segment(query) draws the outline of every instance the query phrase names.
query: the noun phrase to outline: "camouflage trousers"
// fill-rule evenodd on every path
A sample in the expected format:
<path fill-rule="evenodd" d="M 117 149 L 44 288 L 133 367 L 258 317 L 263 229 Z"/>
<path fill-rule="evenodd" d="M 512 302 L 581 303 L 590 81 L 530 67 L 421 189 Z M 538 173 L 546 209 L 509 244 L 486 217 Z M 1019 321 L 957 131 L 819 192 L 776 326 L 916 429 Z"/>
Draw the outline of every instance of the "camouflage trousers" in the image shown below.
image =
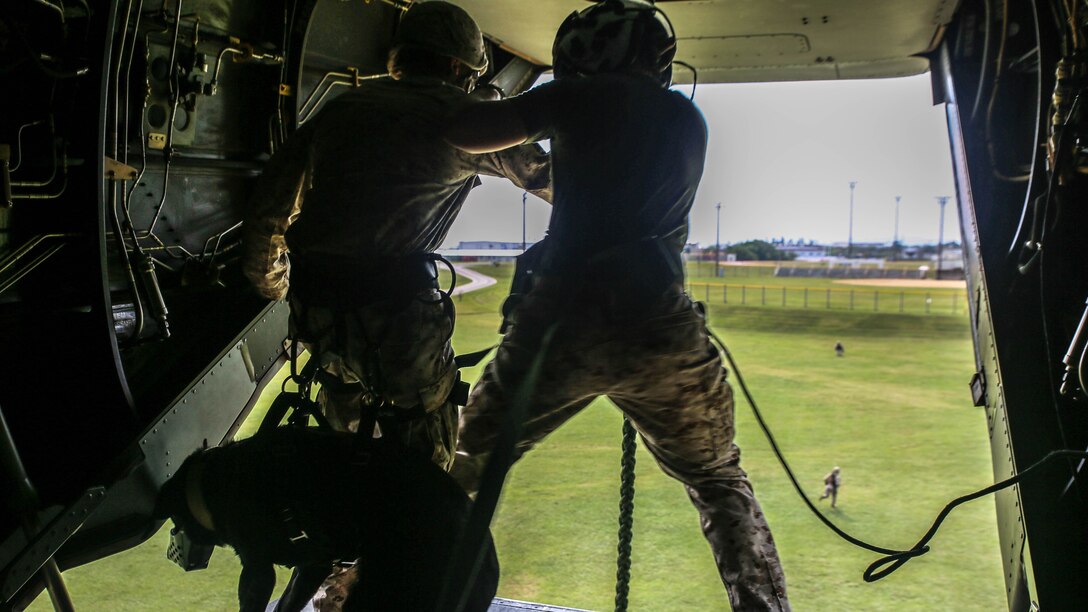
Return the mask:
<path fill-rule="evenodd" d="M 457 437 L 457 406 L 448 400 L 456 378 L 453 349 L 450 343 L 454 322 L 452 304 L 442 300 L 437 290 L 427 289 L 406 302 L 402 300 L 378 302 L 345 312 L 307 304 L 295 294 L 290 297 L 292 330 L 323 369 L 341 382 L 363 384 L 351 390 L 319 389 L 318 400 L 333 428 L 342 431 L 357 431 L 362 408 L 375 402 L 379 394 L 388 404 L 408 410 L 422 407 L 426 415 L 410 419 L 384 419 L 379 425 L 380 434 L 397 436 L 404 444 L 423 453 L 444 469 L 449 470 L 453 457 L 452 451 Z"/>
<path fill-rule="evenodd" d="M 608 307 L 609 300 L 598 295 L 582 297 L 545 277 L 514 311 L 512 322 L 493 361 L 487 366 L 462 413 L 457 456 L 451 473 L 469 491 L 474 493 L 512 396 L 541 347 L 543 336 L 556 320 L 561 322 L 547 351 L 542 373 L 514 454 L 518 458 L 600 395 L 605 395 L 629 417 L 663 472 L 683 483 L 701 518 L 701 523 L 734 610 L 789 610 L 784 576 L 771 532 L 745 472 L 739 467 L 740 451 L 734 443 L 733 395 L 717 350 L 710 342 L 702 313 L 677 286 L 670 295 L 637 316 Z"/>

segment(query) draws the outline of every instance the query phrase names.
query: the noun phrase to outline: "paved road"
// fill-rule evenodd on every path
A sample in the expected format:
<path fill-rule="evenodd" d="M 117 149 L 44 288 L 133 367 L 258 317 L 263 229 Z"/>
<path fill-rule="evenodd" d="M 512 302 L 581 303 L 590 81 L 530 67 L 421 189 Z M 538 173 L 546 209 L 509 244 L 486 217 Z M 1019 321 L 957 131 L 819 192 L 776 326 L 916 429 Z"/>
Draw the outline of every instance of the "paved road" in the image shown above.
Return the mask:
<path fill-rule="evenodd" d="M 456 295 L 478 290 L 496 284 L 496 279 L 485 275 L 479 272 L 475 269 L 460 265 L 454 265 L 455 270 L 459 276 L 468 278 L 470 282 L 462 283 L 460 279 L 452 294 Z"/>

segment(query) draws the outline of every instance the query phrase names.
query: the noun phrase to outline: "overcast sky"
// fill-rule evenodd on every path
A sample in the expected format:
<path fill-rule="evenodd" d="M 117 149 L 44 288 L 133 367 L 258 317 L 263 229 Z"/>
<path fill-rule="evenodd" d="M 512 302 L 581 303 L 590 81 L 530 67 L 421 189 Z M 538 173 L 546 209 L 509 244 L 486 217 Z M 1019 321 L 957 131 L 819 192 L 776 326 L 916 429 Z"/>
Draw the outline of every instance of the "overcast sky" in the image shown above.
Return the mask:
<path fill-rule="evenodd" d="M 855 242 L 891 242 L 895 230 L 895 195 L 901 195 L 899 235 L 907 243 L 933 243 L 937 240 L 940 208 L 935 196 L 951 195 L 945 218 L 945 240 L 960 240 L 944 107 L 932 105 L 929 74 L 906 78 L 858 81 L 709 85 L 698 86 L 695 101 L 708 122 L 709 141 L 705 172 L 691 216 L 690 241 L 711 246 L 715 241 L 715 204 L 721 202 L 721 239 L 723 243 L 778 237 L 811 240 L 824 243 L 846 242 L 849 229 L 850 181 L 855 181 L 853 238 Z M 521 191 L 503 180 L 485 178 L 485 184 L 474 191 L 445 242 L 448 247 L 465 240 L 521 241 Z M 530 243 L 543 237 L 551 207 L 529 194 L 526 214 L 527 236 Z"/>

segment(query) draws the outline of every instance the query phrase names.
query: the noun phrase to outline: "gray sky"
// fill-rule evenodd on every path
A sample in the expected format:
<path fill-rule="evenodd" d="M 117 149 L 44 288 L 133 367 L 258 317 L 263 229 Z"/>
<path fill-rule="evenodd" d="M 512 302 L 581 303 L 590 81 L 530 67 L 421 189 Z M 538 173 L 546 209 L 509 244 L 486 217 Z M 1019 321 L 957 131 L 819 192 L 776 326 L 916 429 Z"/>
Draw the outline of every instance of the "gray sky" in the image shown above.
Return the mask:
<path fill-rule="evenodd" d="M 715 240 L 715 203 L 721 202 L 721 239 L 723 243 L 775 237 L 845 243 L 849 228 L 850 181 L 855 181 L 853 238 L 855 242 L 891 241 L 894 233 L 895 195 L 901 195 L 899 234 L 908 243 L 936 243 L 940 210 L 935 195 L 954 196 L 945 210 L 945 240 L 960 240 L 944 107 L 932 105 L 929 74 L 906 78 L 859 81 L 700 85 L 694 100 L 706 117 L 710 133 L 705 172 L 690 219 L 690 241 L 712 246 Z M 448 247 L 464 240 L 521 241 L 521 191 L 503 180 L 485 178 L 485 184 L 474 191 L 445 242 Z M 550 211 L 549 205 L 529 194 L 526 213 L 527 237 L 531 243 L 544 235 Z"/>

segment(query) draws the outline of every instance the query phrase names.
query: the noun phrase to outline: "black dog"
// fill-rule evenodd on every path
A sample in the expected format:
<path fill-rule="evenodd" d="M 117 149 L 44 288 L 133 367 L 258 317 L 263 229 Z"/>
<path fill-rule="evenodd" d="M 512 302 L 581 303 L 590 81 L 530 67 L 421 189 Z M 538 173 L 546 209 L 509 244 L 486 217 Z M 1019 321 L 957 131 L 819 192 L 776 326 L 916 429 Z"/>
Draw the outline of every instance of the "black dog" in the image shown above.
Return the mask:
<path fill-rule="evenodd" d="M 238 584 L 241 611 L 265 611 L 276 582 L 272 564 L 296 567 L 287 592 L 276 608 L 277 612 L 302 609 L 330 573 L 334 562 L 355 560 L 359 581 L 352 587 L 342 608 L 346 611 L 434 611 L 457 537 L 468 515 L 470 500 L 450 476 L 420 455 L 392 441 L 373 439 L 360 455 L 353 434 L 324 432 L 312 429 L 281 428 L 235 443 L 194 453 L 162 488 L 156 510 L 157 518 L 170 518 L 196 543 L 232 546 L 244 566 Z M 484 611 L 489 607 L 498 583 L 498 561 L 489 535 L 485 559 L 470 592 L 466 611 Z"/>

